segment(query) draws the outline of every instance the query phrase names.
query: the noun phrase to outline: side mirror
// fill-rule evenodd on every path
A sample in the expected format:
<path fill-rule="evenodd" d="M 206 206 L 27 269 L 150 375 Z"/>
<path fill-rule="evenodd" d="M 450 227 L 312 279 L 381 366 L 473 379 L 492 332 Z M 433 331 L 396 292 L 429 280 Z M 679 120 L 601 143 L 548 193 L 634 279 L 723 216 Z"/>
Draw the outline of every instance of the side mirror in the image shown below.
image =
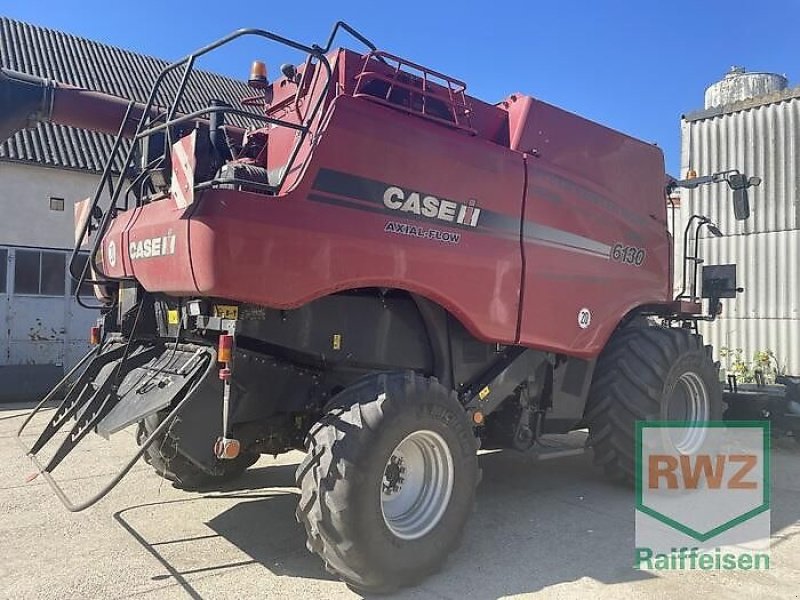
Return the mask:
<path fill-rule="evenodd" d="M 747 188 L 739 188 L 733 190 L 733 201 L 734 215 L 737 220 L 747 220 L 750 216 L 750 208 Z"/>
<path fill-rule="evenodd" d="M 750 216 L 750 208 L 748 191 L 748 187 L 760 185 L 761 181 L 759 177 L 752 177 L 748 178 L 746 175 L 739 173 L 732 173 L 727 176 L 727 181 L 730 187 L 733 191 L 733 197 L 734 215 L 737 220 L 747 220 Z"/>

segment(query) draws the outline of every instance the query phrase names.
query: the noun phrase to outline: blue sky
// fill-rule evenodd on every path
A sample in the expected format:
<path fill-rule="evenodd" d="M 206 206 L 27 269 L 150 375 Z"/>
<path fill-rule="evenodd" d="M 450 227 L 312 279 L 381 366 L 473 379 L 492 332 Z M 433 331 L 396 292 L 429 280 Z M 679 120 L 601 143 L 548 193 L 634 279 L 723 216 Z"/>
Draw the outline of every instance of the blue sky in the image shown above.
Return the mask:
<path fill-rule="evenodd" d="M 679 163 L 679 115 L 702 107 L 704 88 L 720 78 L 733 64 L 788 75 L 791 85 L 800 85 L 800 53 L 797 49 L 800 0 L 774 0 L 759 2 L 701 0 L 580 2 L 576 1 L 547 2 L 507 0 L 503 2 L 363 1 L 206 2 L 177 3 L 148 0 L 125 2 L 89 0 L 0 0 L 0 14 L 170 60 L 240 27 L 261 27 L 307 43 L 323 42 L 336 19 L 346 20 L 372 38 L 379 47 L 466 81 L 471 94 L 493 102 L 519 90 L 663 147 L 669 170 L 677 174 Z M 265 58 L 275 75 L 278 65 L 294 58 L 285 51 L 243 44 L 208 60 L 200 66 L 244 78 L 252 58 Z M 179 6 L 193 6 L 190 13 L 179 13 Z"/>

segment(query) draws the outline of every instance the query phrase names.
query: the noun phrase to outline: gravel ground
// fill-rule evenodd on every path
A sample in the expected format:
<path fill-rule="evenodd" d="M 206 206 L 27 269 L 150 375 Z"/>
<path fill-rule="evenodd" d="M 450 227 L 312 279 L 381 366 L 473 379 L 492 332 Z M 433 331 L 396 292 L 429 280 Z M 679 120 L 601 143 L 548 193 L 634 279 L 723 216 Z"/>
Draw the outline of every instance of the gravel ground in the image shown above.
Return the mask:
<path fill-rule="evenodd" d="M 210 493 L 188 493 L 174 489 L 140 462 L 117 489 L 98 504 L 81 514 L 67 513 L 41 478 L 25 483 L 33 468 L 13 438 L 23 412 L 18 405 L 0 406 L 0 597 L 9 599 L 184 598 L 360 598 L 325 572 L 319 560 L 305 549 L 303 528 L 293 519 L 297 492 L 292 478 L 301 454 L 293 453 L 274 459 L 265 457 L 226 490 Z M 590 454 L 540 461 L 514 453 L 483 454 L 480 459 L 484 475 L 478 496 L 478 507 L 459 551 L 452 556 L 442 572 L 396 598 L 477 599 L 508 597 L 551 598 L 687 598 L 708 594 L 715 598 L 798 598 L 800 592 L 800 449 L 791 439 L 774 442 L 772 520 L 774 537 L 770 572 L 681 572 L 655 575 L 633 569 L 634 504 L 632 491 L 606 483 L 592 466 Z M 93 436 L 66 461 L 59 477 L 69 493 L 85 496 L 100 486 L 136 447 L 132 432 L 125 430 L 107 442 Z"/>

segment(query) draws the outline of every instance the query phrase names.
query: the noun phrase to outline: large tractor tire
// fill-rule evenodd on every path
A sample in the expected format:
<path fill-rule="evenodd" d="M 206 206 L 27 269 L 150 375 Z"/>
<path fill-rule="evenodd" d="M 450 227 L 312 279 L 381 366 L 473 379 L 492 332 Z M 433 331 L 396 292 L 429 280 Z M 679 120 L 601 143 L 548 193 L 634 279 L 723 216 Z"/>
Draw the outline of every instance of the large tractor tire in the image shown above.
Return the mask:
<path fill-rule="evenodd" d="M 464 527 L 473 509 L 475 490 L 480 478 L 477 457 L 478 442 L 464 410 L 453 393 L 434 380 L 408 372 L 370 375 L 338 394 L 331 402 L 333 408 L 312 428 L 307 437 L 307 456 L 296 470 L 301 496 L 296 515 L 307 531 L 309 550 L 321 556 L 328 570 L 361 592 L 386 593 L 417 582 L 439 569 L 458 544 Z"/>
<path fill-rule="evenodd" d="M 615 332 L 600 356 L 590 390 L 586 413 L 590 433 L 588 442 L 594 448 L 594 460 L 612 480 L 628 483 L 634 482 L 636 421 L 659 420 L 702 422 L 721 419 L 723 410 L 722 390 L 718 380 L 718 364 L 713 361 L 711 346 L 704 346 L 701 336 L 684 329 L 657 327 L 641 321 Z M 696 428 L 671 441 L 676 451 L 689 454 L 697 450 L 705 437 L 705 429 Z"/>
<path fill-rule="evenodd" d="M 242 474 L 245 470 L 259 459 L 259 454 L 243 452 L 235 459 L 217 461 L 221 472 L 217 476 L 207 473 L 183 456 L 178 450 L 178 441 L 169 434 L 169 426 L 165 433 L 160 436 L 146 449 L 143 458 L 160 476 L 172 482 L 175 487 L 187 490 L 206 489 L 234 479 Z M 138 423 L 137 442 L 141 445 L 158 426 L 167 415 L 167 411 L 162 411 L 147 417 Z"/>

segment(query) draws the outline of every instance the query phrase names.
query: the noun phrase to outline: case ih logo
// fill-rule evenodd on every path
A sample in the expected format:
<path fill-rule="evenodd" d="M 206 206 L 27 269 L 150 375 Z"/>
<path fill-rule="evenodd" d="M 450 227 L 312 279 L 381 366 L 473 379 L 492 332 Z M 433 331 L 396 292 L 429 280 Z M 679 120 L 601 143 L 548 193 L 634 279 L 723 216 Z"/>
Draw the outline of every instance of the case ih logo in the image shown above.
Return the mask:
<path fill-rule="evenodd" d="M 769 430 L 767 422 L 714 422 L 689 424 L 678 422 L 638 422 L 637 426 L 636 523 L 636 567 L 650 570 L 681 569 L 721 570 L 769 568 L 770 515 L 769 510 Z"/>
<path fill-rule="evenodd" d="M 391 213 L 419 220 L 429 220 L 441 225 L 446 224 L 461 228 L 477 228 L 482 216 L 487 217 L 494 222 L 493 230 L 498 230 L 504 226 L 512 233 L 519 234 L 519 220 L 511 218 L 504 222 L 504 216 L 490 213 L 484 216 L 476 201 L 471 199 L 466 202 L 458 202 L 384 182 L 324 168 L 319 170 L 314 180 L 312 193 L 308 195 L 309 200 L 326 204 L 370 212 Z M 487 227 L 485 221 L 481 228 Z"/>
<path fill-rule="evenodd" d="M 129 245 L 129 255 L 132 260 L 171 255 L 175 254 L 176 236 L 172 233 L 165 234 L 167 235 L 136 241 L 131 241 Z"/>
<path fill-rule="evenodd" d="M 475 200 L 470 200 L 467 204 L 463 204 L 412 191 L 407 191 L 395 186 L 390 186 L 383 192 L 383 203 L 386 208 L 442 221 L 475 227 L 477 226 L 481 210 L 477 208 Z"/>

